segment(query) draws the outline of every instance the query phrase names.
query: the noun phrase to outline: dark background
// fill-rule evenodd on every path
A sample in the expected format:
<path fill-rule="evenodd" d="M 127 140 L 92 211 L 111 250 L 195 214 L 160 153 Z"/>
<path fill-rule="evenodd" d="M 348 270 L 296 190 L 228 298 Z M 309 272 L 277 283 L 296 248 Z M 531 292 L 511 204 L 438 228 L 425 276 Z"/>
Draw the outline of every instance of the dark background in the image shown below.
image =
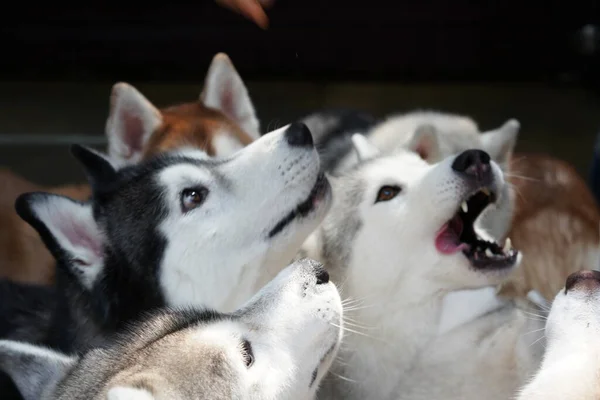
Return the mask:
<path fill-rule="evenodd" d="M 0 154 L 4 164 L 39 182 L 54 183 L 80 176 L 59 137 L 63 134 L 102 136 L 111 85 L 117 81 L 131 82 L 158 106 L 197 98 L 208 66 L 215 53 L 222 51 L 229 55 L 248 86 L 265 130 L 274 128 L 315 109 L 327 106 L 360 108 L 380 116 L 424 107 L 472 115 L 484 130 L 493 128 L 512 116 L 520 120 L 523 128 L 518 144 L 521 149 L 543 151 L 570 161 L 586 175 L 596 131 L 600 126 L 599 78 L 600 74 L 599 52 L 587 52 L 581 30 L 587 24 L 600 24 L 600 1 L 400 1 L 324 1 L 278 0 L 269 12 L 271 27 L 266 32 L 237 15 L 207 0 L 187 3 L 39 3 L 19 3 L 4 7 L 1 27 L 0 90 Z M 45 139 L 25 145 L 11 143 L 12 136 L 46 135 Z"/>

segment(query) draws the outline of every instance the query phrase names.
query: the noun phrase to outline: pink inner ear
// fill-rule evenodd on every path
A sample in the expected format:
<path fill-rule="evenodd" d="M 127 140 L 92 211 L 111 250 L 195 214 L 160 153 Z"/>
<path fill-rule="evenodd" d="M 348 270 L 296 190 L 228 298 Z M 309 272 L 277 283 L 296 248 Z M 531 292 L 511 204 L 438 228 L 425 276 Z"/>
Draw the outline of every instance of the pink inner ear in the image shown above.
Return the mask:
<path fill-rule="evenodd" d="M 220 98 L 221 110 L 224 114 L 233 119 L 237 118 L 234 102 L 234 96 L 232 88 L 232 82 L 227 82 L 222 89 Z"/>
<path fill-rule="evenodd" d="M 423 144 L 419 144 L 419 145 L 416 150 L 417 154 L 424 160 L 427 160 L 428 156 L 428 152 L 426 150 L 426 146 Z"/>
<path fill-rule="evenodd" d="M 124 135 L 123 140 L 128 149 L 128 157 L 135 153 L 140 153 L 143 149 L 144 126 L 141 118 L 130 111 L 127 111 L 123 113 L 121 117 L 123 121 L 124 130 L 123 135 Z"/>
<path fill-rule="evenodd" d="M 95 221 L 89 221 L 88 218 L 80 218 L 74 213 L 59 212 L 55 214 L 55 222 L 54 226 L 64 237 L 67 243 L 58 243 L 68 251 L 73 251 L 77 254 L 72 254 L 73 258 L 78 258 L 82 254 L 87 254 L 92 253 L 97 258 L 102 258 L 102 242 L 100 234 L 95 230 Z"/>

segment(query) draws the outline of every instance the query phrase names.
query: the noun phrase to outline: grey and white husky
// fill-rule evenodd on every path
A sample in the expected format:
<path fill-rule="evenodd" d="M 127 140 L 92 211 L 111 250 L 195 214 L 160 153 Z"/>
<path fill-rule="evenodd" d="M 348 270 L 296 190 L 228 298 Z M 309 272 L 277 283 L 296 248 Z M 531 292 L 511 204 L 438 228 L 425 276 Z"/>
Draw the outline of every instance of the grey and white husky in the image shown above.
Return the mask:
<path fill-rule="evenodd" d="M 477 313 L 470 309 L 469 317 L 449 325 L 443 319 L 446 294 L 456 291 L 493 287 L 504 280 L 520 262 L 521 254 L 508 243 L 499 243 L 476 229 L 475 222 L 483 212 L 492 208 L 501 200 L 506 184 L 500 167 L 483 150 L 468 150 L 431 165 L 413 151 L 398 151 L 391 155 L 384 155 L 363 136 L 356 134 L 353 138 L 358 163 L 332 178 L 333 205 L 323 224 L 306 242 L 303 255 L 319 260 L 327 267 L 334 281 L 342 285 L 343 294 L 355 301 L 346 312 L 358 332 L 347 336 L 330 383 L 323 387 L 323 397 L 357 399 L 501 399 L 510 398 L 535 370 L 539 362 L 542 342 L 532 345 L 538 337 L 524 334 L 540 328 L 541 323 L 530 319 L 511 302 L 492 297 L 487 303 L 477 304 Z"/>
<path fill-rule="evenodd" d="M 14 379 L 26 400 L 73 400 L 77 399 L 138 400 L 196 399 L 211 400 L 307 400 L 313 398 L 320 382 L 336 355 L 342 335 L 342 306 L 337 289 L 329 280 L 328 274 L 319 263 L 306 259 L 289 266 L 240 309 L 229 315 L 210 310 L 176 309 L 163 308 L 150 313 L 104 347 L 90 350 L 78 356 L 69 355 L 45 348 L 15 341 L 0 340 L 0 367 Z"/>

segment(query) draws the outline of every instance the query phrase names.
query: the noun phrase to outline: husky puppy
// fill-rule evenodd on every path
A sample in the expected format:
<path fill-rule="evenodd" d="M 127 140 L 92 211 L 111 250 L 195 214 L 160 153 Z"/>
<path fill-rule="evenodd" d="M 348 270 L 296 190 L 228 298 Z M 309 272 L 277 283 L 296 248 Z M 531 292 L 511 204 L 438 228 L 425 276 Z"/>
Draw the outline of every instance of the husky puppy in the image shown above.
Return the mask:
<path fill-rule="evenodd" d="M 600 347 L 597 342 L 600 332 L 600 271 L 582 271 L 571 274 L 566 281 L 565 287 L 556 296 L 546 323 L 545 332 L 547 345 L 542 365 L 534 378 L 520 393 L 517 400 L 596 400 L 600 398 Z"/>
<path fill-rule="evenodd" d="M 342 335 L 342 306 L 338 292 L 321 265 L 311 260 L 300 260 L 283 271 L 238 311 L 227 315 L 211 310 L 198 311 L 191 309 L 163 309 L 155 310 L 103 348 L 92 349 L 80 356 L 73 356 L 36 346 L 15 341 L 0 340 L 0 367 L 14 379 L 26 400 L 59 400 L 80 399 L 101 400 L 202 399 L 211 400 L 242 399 L 263 400 L 286 399 L 307 400 L 313 398 L 320 382 L 336 355 Z"/>
<path fill-rule="evenodd" d="M 95 339 L 116 330 L 143 311 L 162 306 L 205 306 L 226 312 L 236 309 L 282 269 L 292 258 L 305 239 L 321 222 L 330 205 L 330 186 L 320 171 L 318 156 L 307 128 L 301 124 L 292 124 L 264 136 L 230 157 L 221 159 L 210 158 L 203 152 L 192 150 L 165 154 L 144 162 L 117 170 L 98 153 L 76 146 L 72 150 L 85 167 L 93 192 L 93 200 L 86 204 L 56 195 L 37 193 L 23 195 L 17 202 L 17 212 L 36 229 L 58 262 L 60 274 L 56 290 L 59 300 L 52 311 L 54 316 L 47 343 L 64 351 L 76 350 L 93 344 Z"/>
<path fill-rule="evenodd" d="M 509 301 L 497 301 L 475 316 L 445 331 L 440 326 L 445 296 L 452 291 L 492 287 L 503 281 L 518 264 L 521 256 L 509 243 L 500 244 L 478 233 L 473 225 L 482 212 L 500 200 L 506 186 L 501 169 L 484 150 L 468 150 L 431 166 L 414 152 L 404 151 L 385 157 L 361 135 L 355 135 L 353 139 L 360 163 L 332 180 L 334 205 L 322 225 L 307 241 L 302 255 L 320 260 L 326 265 L 334 281 L 342 285 L 344 294 L 357 301 L 355 311 L 346 311 L 359 327 L 356 334 L 348 335 L 340 355 L 341 361 L 334 366 L 335 378 L 324 388 L 323 396 L 353 399 L 428 399 L 439 398 L 452 399 L 509 398 L 537 366 L 536 347 L 528 347 L 535 339 L 522 334 L 536 329 L 536 321 L 529 320 Z"/>

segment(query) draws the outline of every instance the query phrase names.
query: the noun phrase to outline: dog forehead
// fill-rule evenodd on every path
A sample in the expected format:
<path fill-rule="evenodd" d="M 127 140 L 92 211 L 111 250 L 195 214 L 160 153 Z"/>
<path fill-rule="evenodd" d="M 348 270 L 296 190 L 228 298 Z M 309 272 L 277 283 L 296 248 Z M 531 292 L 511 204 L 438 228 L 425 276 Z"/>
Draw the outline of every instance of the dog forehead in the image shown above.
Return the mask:
<path fill-rule="evenodd" d="M 182 190 L 181 186 L 190 185 L 195 185 L 204 186 L 209 185 L 212 180 L 214 180 L 214 175 L 207 166 L 198 163 L 190 162 L 182 162 L 165 167 L 158 175 L 158 181 L 161 186 L 168 189 L 171 188 L 177 191 Z"/>
<path fill-rule="evenodd" d="M 382 180 L 395 180 L 397 182 L 391 181 L 388 184 L 395 184 L 409 183 L 419 178 L 430 169 L 430 165 L 415 153 L 401 150 L 393 155 L 378 159 L 373 162 L 368 164 L 364 173 L 369 180 L 378 183 Z"/>

